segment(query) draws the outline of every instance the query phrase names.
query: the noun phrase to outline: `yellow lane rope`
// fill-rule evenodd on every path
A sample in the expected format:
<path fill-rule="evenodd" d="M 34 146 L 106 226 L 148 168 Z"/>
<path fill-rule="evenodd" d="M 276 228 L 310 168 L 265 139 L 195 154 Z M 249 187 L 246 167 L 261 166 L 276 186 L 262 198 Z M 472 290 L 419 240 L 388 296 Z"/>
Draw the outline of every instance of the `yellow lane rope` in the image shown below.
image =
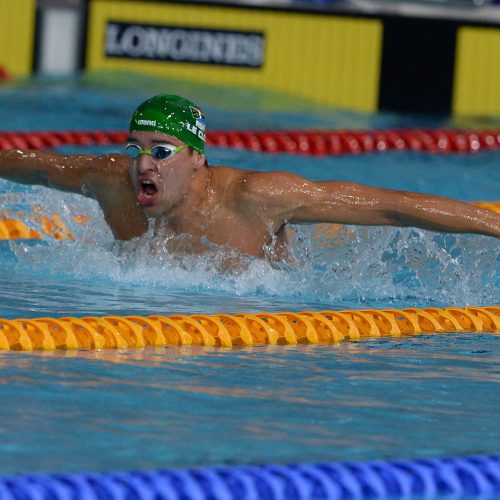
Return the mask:
<path fill-rule="evenodd" d="M 270 344 L 336 344 L 343 340 L 355 340 L 363 338 L 453 332 L 500 332 L 500 306 L 460 308 L 456 307 L 416 309 L 352 310 L 341 311 L 261 313 L 228 315 L 224 314 L 206 315 L 202 314 L 163 316 L 125 316 L 44 318 L 28 319 L 0 319 L 0 350 L 21 351 L 60 349 L 102 349 L 180 346 L 204 346 L 225 347 Z"/>
<path fill-rule="evenodd" d="M 4 213 L 0 212 L 0 240 L 29 239 L 39 239 L 47 235 L 51 236 L 57 239 L 74 239 L 74 237 L 66 227 L 64 223 L 57 213 L 53 212 L 50 216 L 43 213 L 40 208 L 35 207 L 31 213 Z M 74 217 L 74 221 L 80 224 L 84 224 L 88 223 L 88 217 L 81 215 Z M 18 217 L 31 221 L 39 229 L 37 230 L 29 227 L 28 223 L 18 219 Z"/>
<path fill-rule="evenodd" d="M 39 230 L 32 229 L 24 222 L 18 219 L 15 215 L 21 217 L 26 214 L 21 213 L 8 215 L 4 213 L 0 212 L 0 240 L 29 239 L 38 239 L 43 238 L 44 234 L 52 236 L 58 239 L 74 239 L 74 236 L 69 231 L 61 219 L 56 213 L 52 213 L 51 216 L 44 215 L 39 209 L 35 209 L 32 214 L 27 214 L 28 219 L 33 220 L 34 224 Z M 481 207 L 500 214 L 500 201 L 498 202 L 475 202 L 474 204 Z M 88 223 L 88 218 L 82 214 L 74 217 L 75 222 L 82 224 Z"/>
<path fill-rule="evenodd" d="M 496 213 L 500 213 L 500 202 L 498 201 L 493 202 L 477 201 L 479 202 L 474 202 L 474 204 L 480 207 L 491 211 Z"/>

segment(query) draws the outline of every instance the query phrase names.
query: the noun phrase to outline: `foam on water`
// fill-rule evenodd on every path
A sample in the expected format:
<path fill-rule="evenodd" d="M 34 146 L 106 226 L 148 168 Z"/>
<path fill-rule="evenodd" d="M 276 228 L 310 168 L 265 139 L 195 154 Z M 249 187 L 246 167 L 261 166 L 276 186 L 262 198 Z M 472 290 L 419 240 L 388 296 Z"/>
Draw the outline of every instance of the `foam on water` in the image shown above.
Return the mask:
<path fill-rule="evenodd" d="M 147 235 L 129 242 L 115 243 L 96 203 L 83 197 L 54 192 L 44 188 L 28 187 L 31 206 L 44 207 L 43 214 L 58 213 L 74 236 L 75 240 L 58 240 L 48 237 L 39 243 L 18 241 L 11 242 L 10 249 L 15 258 L 14 268 L 16 273 L 116 286 L 133 285 L 137 295 L 146 294 L 153 287 L 169 292 L 220 294 L 230 296 L 272 298 L 289 302 L 292 309 L 294 302 L 318 303 L 323 307 L 330 305 L 357 304 L 361 307 L 402 303 L 408 306 L 451 305 L 485 305 L 497 302 L 500 279 L 500 262 L 497 239 L 475 235 L 447 235 L 407 228 L 338 226 L 325 224 L 293 227 L 293 247 L 298 262 L 294 264 L 276 263 L 241 255 L 231 249 L 215 247 L 202 256 L 180 255 L 168 251 L 157 240 Z M 22 207 L 25 191 L 7 191 L 2 197 L 2 206 L 10 205 L 13 211 Z M 77 224 L 73 217 L 82 212 L 90 219 L 86 225 Z M 25 215 L 24 220 L 34 227 L 33 220 Z M 183 235 L 178 238 L 189 243 L 189 236 Z"/>

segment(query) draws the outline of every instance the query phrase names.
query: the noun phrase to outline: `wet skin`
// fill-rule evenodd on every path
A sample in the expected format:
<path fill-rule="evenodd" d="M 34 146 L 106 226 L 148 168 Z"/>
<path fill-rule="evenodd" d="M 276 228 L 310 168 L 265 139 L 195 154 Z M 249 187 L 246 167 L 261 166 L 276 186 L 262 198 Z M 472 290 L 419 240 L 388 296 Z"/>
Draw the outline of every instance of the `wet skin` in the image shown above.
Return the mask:
<path fill-rule="evenodd" d="M 376 188 L 348 182 L 314 182 L 287 172 L 281 171 L 262 173 L 221 166 L 206 166 L 205 156 L 187 147 L 165 160 L 156 160 L 145 153 L 135 160 L 123 155 L 64 155 L 32 151 L 0 151 L 0 176 L 18 182 L 44 185 L 66 191 L 84 194 L 97 200 L 116 239 L 128 240 L 143 234 L 148 230 L 148 219 L 153 221 L 155 233 L 169 246 L 174 244 L 176 235 L 191 234 L 190 252 L 203 252 L 209 242 L 230 247 L 249 255 L 279 259 L 287 256 L 286 227 L 288 223 L 306 223 L 325 222 L 368 225 L 416 226 L 426 229 L 454 232 L 468 232 L 500 237 L 500 216 L 470 204 L 435 196 Z M 159 144 L 184 145 L 180 140 L 168 135 L 150 132 L 130 132 L 128 142 L 149 149 Z"/>

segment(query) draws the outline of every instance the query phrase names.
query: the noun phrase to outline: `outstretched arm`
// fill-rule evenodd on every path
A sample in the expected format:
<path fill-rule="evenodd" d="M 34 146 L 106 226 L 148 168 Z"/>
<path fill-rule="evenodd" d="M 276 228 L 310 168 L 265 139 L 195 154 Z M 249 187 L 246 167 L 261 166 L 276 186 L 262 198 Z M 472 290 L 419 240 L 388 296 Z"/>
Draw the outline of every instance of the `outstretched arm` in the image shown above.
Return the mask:
<path fill-rule="evenodd" d="M 260 199 L 276 224 L 287 222 L 298 223 L 328 222 L 361 225 L 415 226 L 425 229 L 453 232 L 474 233 L 500 237 L 500 215 L 467 203 L 432 195 L 376 188 L 348 182 L 315 182 L 287 173 L 280 172 L 269 174 L 253 174 L 250 184 L 256 199 Z"/>
<path fill-rule="evenodd" d="M 108 155 L 104 156 L 86 155 L 65 155 L 33 151 L 0 151 L 0 177 L 17 182 L 28 184 L 39 184 L 65 191 L 83 194 L 96 199 L 100 205 L 106 221 L 117 239 L 127 240 L 143 234 L 148 228 L 147 221 L 137 205 L 133 186 L 127 171 L 127 158 L 121 155 Z"/>
<path fill-rule="evenodd" d="M 36 151 L 7 150 L 9 151 L 0 151 L 0 177 L 16 182 L 27 184 L 38 184 L 59 189 L 65 191 L 82 193 L 82 188 L 85 182 L 85 177 L 96 157 L 92 155 L 66 155 Z"/>

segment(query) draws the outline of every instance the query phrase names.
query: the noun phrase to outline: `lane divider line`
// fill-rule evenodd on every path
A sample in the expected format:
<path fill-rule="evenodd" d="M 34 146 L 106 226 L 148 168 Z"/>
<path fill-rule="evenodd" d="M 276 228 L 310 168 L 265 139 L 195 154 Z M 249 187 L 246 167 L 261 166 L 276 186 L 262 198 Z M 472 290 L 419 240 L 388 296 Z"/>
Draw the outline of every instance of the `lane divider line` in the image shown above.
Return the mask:
<path fill-rule="evenodd" d="M 246 149 L 256 152 L 297 154 L 318 156 L 356 154 L 392 151 L 411 151 L 433 153 L 473 153 L 485 150 L 500 150 L 500 130 L 481 130 L 475 131 L 448 129 L 388 129 L 384 130 L 255 130 L 209 131 L 207 135 L 207 145 L 228 148 Z M 0 133 L 0 150 L 16 149 L 27 150 L 38 150 L 69 145 L 89 146 L 96 145 L 125 144 L 127 131 L 39 131 L 25 132 L 5 131 Z"/>
<path fill-rule="evenodd" d="M 195 315 L 110 316 L 66 317 L 60 318 L 0 319 L 0 350 L 13 351 L 91 349 L 110 349 L 179 346 L 196 346 L 227 347 L 261 345 L 312 344 L 337 344 L 344 340 L 356 340 L 365 338 L 398 337 L 423 334 L 457 332 L 485 332 L 500 333 L 500 306 L 472 307 L 455 307 L 414 309 L 416 308 L 374 310 L 376 309 L 314 312 L 310 311 L 270 313 Z"/>

